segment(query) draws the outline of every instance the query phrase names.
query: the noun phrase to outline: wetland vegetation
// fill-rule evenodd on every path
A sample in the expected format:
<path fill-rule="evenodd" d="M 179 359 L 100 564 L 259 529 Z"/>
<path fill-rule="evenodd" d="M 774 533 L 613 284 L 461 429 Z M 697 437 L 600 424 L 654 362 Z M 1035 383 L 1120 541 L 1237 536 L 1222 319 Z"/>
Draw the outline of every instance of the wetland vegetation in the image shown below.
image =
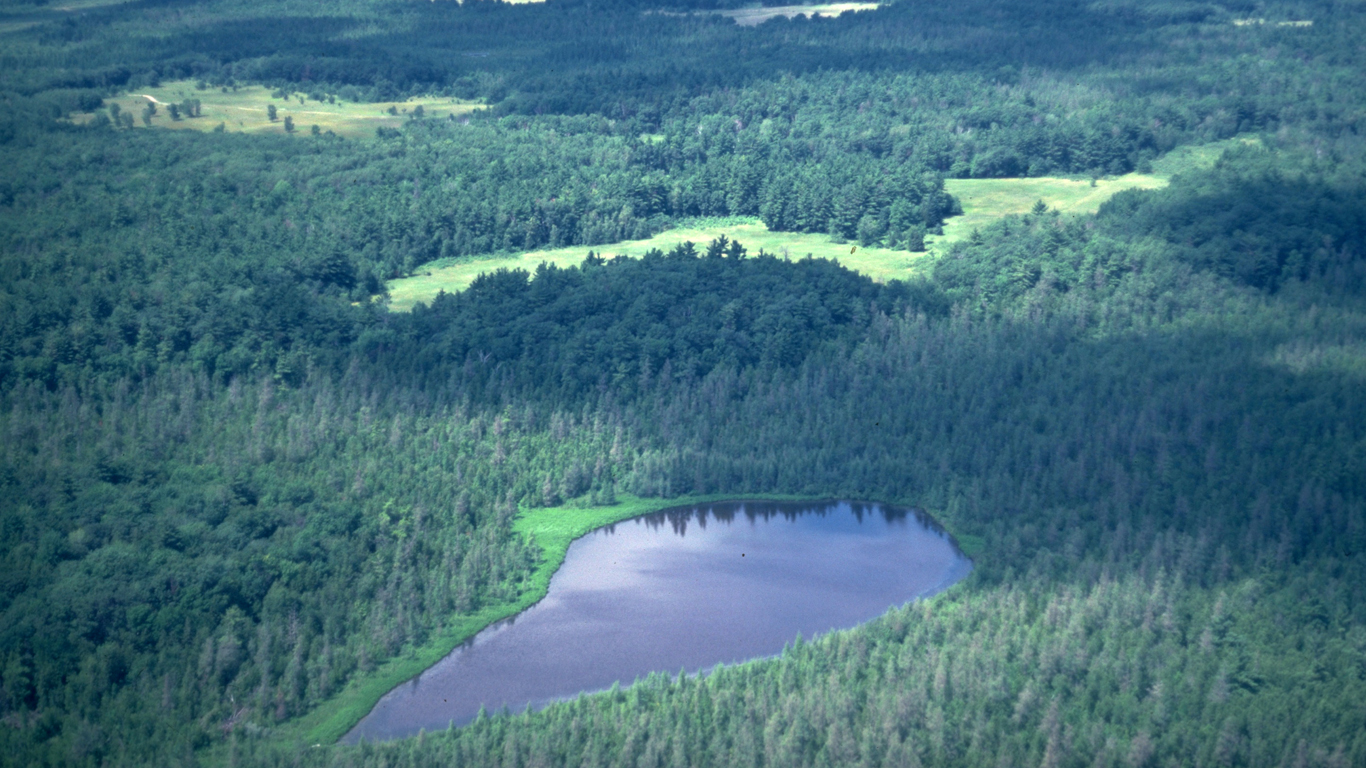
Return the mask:
<path fill-rule="evenodd" d="M 0 668 L 0 754 L 7 763 L 41 766 L 748 765 L 1357 765 L 1366 759 L 1366 171 L 1362 9 L 1339 2 L 893 2 L 835 17 L 779 16 L 750 27 L 710 12 L 746 10 L 729 0 L 490 2 L 149 2 L 12 5 L 0 24 Z M 930 511 L 978 561 L 956 589 L 763 659 L 673 679 L 671 669 L 631 686 L 381 745 L 335 744 L 383 694 L 480 629 L 538 600 L 574 535 L 676 502 L 758 497 L 868 498 Z M 444 295 L 399 289 L 443 269 L 467 271 Z M 530 253 L 551 262 L 479 274 L 478 261 Z M 236 106 L 264 109 L 254 132 L 212 112 Z"/>
<path fill-rule="evenodd" d="M 694 675 L 719 665 L 775 655 L 796 639 L 856 625 L 912 600 L 932 596 L 966 576 L 972 565 L 933 523 L 914 511 L 873 504 L 828 501 L 779 503 L 753 500 L 672 508 L 600 528 L 574 542 L 543 599 L 514 618 L 489 627 L 417 677 L 390 691 L 345 738 L 346 743 L 393 739 L 471 722 L 482 711 L 536 709 L 583 692 L 623 685 L 656 671 L 681 670 Z"/>

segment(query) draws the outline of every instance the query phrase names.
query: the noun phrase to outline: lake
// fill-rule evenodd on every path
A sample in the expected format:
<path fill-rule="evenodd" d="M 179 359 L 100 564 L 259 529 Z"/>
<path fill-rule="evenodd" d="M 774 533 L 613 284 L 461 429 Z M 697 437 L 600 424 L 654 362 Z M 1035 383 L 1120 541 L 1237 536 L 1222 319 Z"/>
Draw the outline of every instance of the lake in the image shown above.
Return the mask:
<path fill-rule="evenodd" d="M 664 510 L 601 528 L 573 542 L 544 599 L 517 616 L 488 627 L 425 672 L 388 693 L 342 742 L 392 739 L 470 722 L 480 710 L 540 708 L 554 701 L 631 682 L 652 672 L 697 672 L 721 664 L 774 655 L 795 639 L 857 625 L 911 600 L 938 592 L 966 576 L 972 564 L 931 520 L 916 511 L 886 505 L 840 501 L 792 503 L 744 501 Z"/>

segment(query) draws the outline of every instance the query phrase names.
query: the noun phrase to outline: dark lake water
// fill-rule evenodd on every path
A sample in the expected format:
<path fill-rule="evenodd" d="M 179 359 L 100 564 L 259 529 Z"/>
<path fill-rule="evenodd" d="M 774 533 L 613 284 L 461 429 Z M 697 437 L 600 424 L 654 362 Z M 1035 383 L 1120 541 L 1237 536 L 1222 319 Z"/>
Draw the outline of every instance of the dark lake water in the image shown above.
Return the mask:
<path fill-rule="evenodd" d="M 506 707 L 516 711 L 635 680 L 651 672 L 701 671 L 717 665 L 777 654 L 800 633 L 804 637 L 857 625 L 908 601 L 938 592 L 967 575 L 972 564 L 932 522 L 914 511 L 882 505 L 842 502 L 806 503 L 734 502 L 668 510 L 607 526 L 574 541 L 542 600 L 514 618 L 490 626 L 425 672 L 388 693 L 342 741 L 385 740 L 467 723 L 484 707 L 491 713 Z"/>

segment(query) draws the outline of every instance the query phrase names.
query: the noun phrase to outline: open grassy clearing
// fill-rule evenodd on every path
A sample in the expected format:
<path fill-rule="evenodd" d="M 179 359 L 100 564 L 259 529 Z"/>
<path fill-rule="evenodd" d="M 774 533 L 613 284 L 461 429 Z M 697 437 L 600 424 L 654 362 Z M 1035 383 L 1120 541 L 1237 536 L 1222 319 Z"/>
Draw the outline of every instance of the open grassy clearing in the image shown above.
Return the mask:
<path fill-rule="evenodd" d="M 1166 186 L 1168 179 L 1156 175 L 1131 173 L 1120 177 L 1096 179 L 1094 186 L 1090 180 L 1049 177 L 997 179 L 947 179 L 944 188 L 961 202 L 964 214 L 944 221 L 944 235 L 927 238 L 931 248 L 941 247 L 967 238 L 974 229 L 979 229 L 1007 215 L 1027 213 L 1038 200 L 1042 200 L 1050 207 L 1067 214 L 1081 214 L 1094 213 L 1104 201 L 1120 191 L 1132 188 L 1152 189 Z"/>
<path fill-rule="evenodd" d="M 778 16 L 792 18 L 798 15 L 834 17 L 848 11 L 856 11 L 875 10 L 878 6 L 877 2 L 847 2 L 841 3 L 759 7 L 731 10 L 715 11 L 717 15 L 725 16 L 733 19 L 739 26 L 755 26 Z"/>
<path fill-rule="evenodd" d="M 287 98 L 274 98 L 270 89 L 257 85 L 224 89 L 216 88 L 199 89 L 193 81 L 175 81 L 106 100 L 106 106 L 116 102 L 121 110 L 133 115 L 135 128 L 151 127 L 178 130 L 212 131 L 221 123 L 224 131 L 254 133 L 285 133 L 285 117 L 293 117 L 294 133 L 307 136 L 315 124 L 321 131 L 349 137 L 373 136 L 379 127 L 398 128 L 421 106 L 427 120 L 456 118 L 482 108 L 481 104 L 438 97 L 415 98 L 404 101 L 359 104 L 313 100 L 303 93 L 292 94 Z M 188 99 L 198 99 L 201 103 L 199 117 L 171 118 L 169 105 L 182 103 Z M 149 126 L 142 119 L 143 110 L 151 102 L 158 104 Z M 82 113 L 72 116 L 73 121 L 83 123 L 94 119 L 95 113 Z M 268 105 L 277 107 L 277 120 L 271 121 L 268 115 Z"/>
<path fill-rule="evenodd" d="M 1243 19 L 1235 19 L 1232 23 L 1236 26 L 1257 26 L 1269 24 L 1274 26 L 1285 27 L 1309 27 L 1313 25 L 1313 20 L 1295 20 L 1271 22 L 1263 18 L 1247 18 Z"/>
<path fill-rule="evenodd" d="M 1116 193 L 1130 188 L 1153 189 L 1165 187 L 1172 177 L 1180 173 L 1213 165 L 1227 149 L 1244 144 L 1257 144 L 1257 139 L 1241 137 L 1204 145 L 1181 147 L 1154 161 L 1151 173 L 1132 173 L 1121 176 L 1095 179 L 1054 177 L 992 179 L 946 179 L 946 190 L 960 200 L 964 214 L 945 221 L 944 235 L 926 238 L 932 251 L 968 237 L 974 229 L 983 227 L 1004 216 L 1027 213 L 1038 200 L 1065 214 L 1094 214 L 1102 204 Z"/>
<path fill-rule="evenodd" d="M 739 26 L 756 26 L 773 18 L 781 16 L 789 19 L 800 15 L 828 17 L 835 17 L 847 11 L 858 11 L 875 10 L 878 6 L 877 2 L 846 2 L 763 7 L 757 6 L 747 8 L 723 10 L 704 10 L 688 12 L 680 11 L 650 10 L 644 13 L 671 16 L 702 15 L 716 15 L 732 18 Z"/>
<path fill-rule="evenodd" d="M 388 282 L 391 310 L 408 311 L 418 302 L 428 302 L 442 290 L 448 293 L 462 291 L 481 274 L 503 268 L 533 271 L 542 261 L 563 267 L 580 264 L 590 250 L 611 258 L 617 254 L 638 258 L 654 247 L 666 251 L 686 241 L 693 241 L 700 249 L 720 235 L 742 242 L 753 256 L 761 249 L 783 257 L 795 259 L 807 256 L 836 259 L 842 264 L 882 281 L 910 276 L 925 260 L 926 254 L 878 248 L 864 248 L 853 243 L 833 243 L 827 235 L 770 231 L 758 218 L 738 218 L 696 220 L 688 225 L 658 234 L 648 239 L 601 246 L 576 246 L 477 259 L 432 263 L 419 269 L 415 275 Z"/>
<path fill-rule="evenodd" d="M 1180 148 L 1153 162 L 1153 173 L 1095 179 L 1051 177 L 992 179 L 948 179 L 945 188 L 960 200 L 965 214 L 945 221 L 943 236 L 927 236 L 928 254 L 832 242 L 827 235 L 770 231 L 756 218 L 701 219 L 643 240 L 600 246 L 576 246 L 470 259 L 431 262 L 409 277 L 389 281 L 390 310 L 409 311 L 417 302 L 428 303 L 440 292 L 455 293 L 468 287 L 480 274 L 503 268 L 532 271 L 543 262 L 565 267 L 579 264 L 590 250 L 609 257 L 619 254 L 638 258 L 652 248 L 668 250 L 687 240 L 702 246 L 721 235 L 742 242 L 753 255 L 761 249 L 788 258 L 812 257 L 838 259 L 840 263 L 881 282 L 909 277 L 933 264 L 933 254 L 1003 217 L 1027 213 L 1038 199 L 1065 214 L 1094 214 L 1102 203 L 1118 192 L 1131 188 L 1154 189 L 1166 186 L 1172 176 L 1185 171 L 1212 165 L 1228 148 L 1257 141 L 1251 138 L 1237 138 L 1206 145 Z"/>
<path fill-rule="evenodd" d="M 1209 168 L 1229 149 L 1245 146 L 1261 146 L 1260 140 L 1254 136 L 1241 136 L 1201 145 L 1182 146 L 1153 161 L 1152 166 L 1152 174 L 1168 179 L 1182 173 Z"/>

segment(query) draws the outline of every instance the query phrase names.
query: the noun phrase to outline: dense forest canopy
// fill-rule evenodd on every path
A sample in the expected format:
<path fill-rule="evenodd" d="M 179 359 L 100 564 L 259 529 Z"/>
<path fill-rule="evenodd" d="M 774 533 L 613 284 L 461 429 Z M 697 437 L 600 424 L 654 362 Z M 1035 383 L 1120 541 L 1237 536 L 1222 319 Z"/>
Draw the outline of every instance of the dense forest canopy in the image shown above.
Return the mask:
<path fill-rule="evenodd" d="M 54 765 L 1352 765 L 1366 759 L 1366 169 L 1363 16 L 1353 3 L 899 2 L 834 18 L 778 18 L 750 28 L 709 12 L 736 2 L 342 2 L 139 0 L 77 9 L 15 4 L 0 23 L 0 733 L 4 764 Z M 354 692 L 388 662 L 438 641 L 453 620 L 524 597 L 541 550 L 511 529 L 522 508 L 611 506 L 619 497 L 766 493 L 875 499 L 927 508 L 976 553 L 974 576 L 941 598 L 896 609 L 869 625 L 792 646 L 782 657 L 628 688 L 394 744 L 310 747 L 308 718 L 358 704 Z M 1042 204 L 937 248 L 910 280 L 880 284 L 828 260 L 783 258 L 724 239 L 619 259 L 612 247 L 698 216 L 758 216 L 774 232 L 820 233 L 842 243 L 915 251 L 961 208 L 945 178 L 1098 177 L 1146 170 L 1171 149 L 1238 136 L 1256 138 L 1157 190 L 1121 192 L 1092 216 L 1064 216 Z M 418 117 L 367 136 L 160 130 L 105 101 L 182 78 L 204 93 L 254 84 L 316 101 L 386 103 L 433 93 L 487 104 L 463 120 Z M 578 267 L 496 272 L 408 314 L 387 311 L 384 283 L 433 261 L 566 245 L 584 250 Z"/>

